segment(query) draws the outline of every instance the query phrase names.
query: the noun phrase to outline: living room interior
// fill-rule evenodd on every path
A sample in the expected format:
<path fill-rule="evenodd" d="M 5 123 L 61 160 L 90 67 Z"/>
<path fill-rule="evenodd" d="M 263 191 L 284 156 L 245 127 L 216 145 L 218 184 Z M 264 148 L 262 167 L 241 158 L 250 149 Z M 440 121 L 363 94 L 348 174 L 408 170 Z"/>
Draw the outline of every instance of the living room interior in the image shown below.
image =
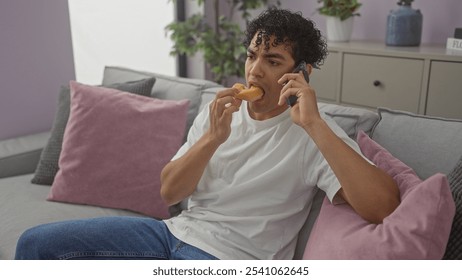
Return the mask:
<path fill-rule="evenodd" d="M 351 36 L 347 41 L 328 41 L 329 54 L 324 64 L 313 70 L 311 81 L 318 94 L 319 108 L 334 119 L 352 138 L 364 144 L 377 165 L 382 166 L 379 157 L 390 159 L 403 173 L 412 172 L 412 179 L 405 179 L 401 187 L 403 206 L 389 221 L 389 226 L 380 228 L 348 215 L 344 218 L 359 229 L 356 236 L 345 233 L 345 219 L 333 228 L 320 220 L 351 213 L 349 209 L 329 209 L 320 196 L 313 214 L 301 231 L 294 259 L 462 259 L 461 153 L 462 149 L 462 50 L 447 48 L 447 39 L 458 36 L 456 30 L 462 28 L 462 0 L 412 0 L 412 7 L 423 15 L 420 40 L 417 46 L 387 46 L 387 18 L 391 11 L 398 8 L 397 1 L 370 0 L 362 1 L 353 25 Z M 138 208 L 131 203 L 75 202 L 66 198 L 49 198 L 50 184 L 40 185 L 30 183 L 43 157 L 43 148 L 50 144 L 50 132 L 55 128 L 63 87 L 75 80 L 85 86 L 98 86 L 125 89 L 132 82 L 155 78 L 145 96 L 177 100 L 177 114 L 184 115 L 184 123 L 171 123 L 178 129 L 166 131 L 176 139 L 169 148 L 173 154 L 183 140 L 197 113 L 221 89 L 244 79 L 234 76 L 218 81 L 200 53 L 190 56 L 170 55 L 173 44 L 166 29 L 167 25 L 180 17 L 184 18 L 198 12 L 207 15 L 207 21 L 213 21 L 217 2 L 220 13 L 228 14 L 229 1 L 206 1 L 201 6 L 194 0 L 161 1 L 139 0 L 67 0 L 19 0 L 2 3 L 0 11 L 0 35 L 2 42 L 0 53 L 0 194 L 4 223 L 0 245 L 0 259 L 12 259 L 16 240 L 21 231 L 35 224 L 68 218 L 108 215 L 138 215 L 164 218 L 177 213 L 188 206 L 182 205 L 168 209 L 160 203 L 156 209 Z M 264 6 L 250 11 L 253 16 L 272 4 L 295 11 L 313 19 L 323 34 L 327 33 L 326 18 L 318 12 L 319 2 L 299 0 L 281 1 L 269 0 Z M 350 244 L 349 252 L 324 252 L 328 242 L 339 237 L 322 234 L 328 231 L 344 234 L 342 241 Z M 400 242 L 386 243 L 372 254 L 364 253 L 365 248 L 374 248 L 381 236 L 388 233 Z M 233 17 L 242 28 L 245 24 L 236 12 Z M 18 206 L 29 191 L 33 194 L 25 200 L 28 206 Z M 32 216 L 33 206 L 46 210 Z M 29 211 L 19 214 L 13 211 L 19 207 Z M 383 147 L 373 146 L 368 140 L 373 140 Z M 159 150 L 151 150 L 149 155 L 155 157 Z M 426 194 L 416 194 L 419 186 Z M 327 248 L 334 248 L 338 243 L 333 242 Z M 429 204 L 424 207 L 420 205 L 422 200 Z M 402 226 L 398 233 L 392 228 Z"/>

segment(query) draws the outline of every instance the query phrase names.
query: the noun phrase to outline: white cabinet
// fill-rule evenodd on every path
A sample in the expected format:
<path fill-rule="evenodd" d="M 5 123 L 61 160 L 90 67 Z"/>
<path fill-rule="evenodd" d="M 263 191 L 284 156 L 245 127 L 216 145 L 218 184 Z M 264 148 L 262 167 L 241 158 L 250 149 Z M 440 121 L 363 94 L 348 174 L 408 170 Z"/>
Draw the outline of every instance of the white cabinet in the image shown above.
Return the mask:
<path fill-rule="evenodd" d="M 331 52 L 328 56 L 324 63 L 321 70 L 314 68 L 310 76 L 310 83 L 316 91 L 316 95 L 320 98 L 326 101 L 333 102 L 337 101 L 337 93 L 339 90 L 340 70 L 338 67 L 341 58 L 339 54 L 335 52 Z"/>
<path fill-rule="evenodd" d="M 449 54 L 443 46 L 397 47 L 389 47 L 380 42 L 368 42 L 355 41 L 347 43 L 329 43 L 329 55 L 325 63 L 320 70 L 314 69 L 312 76 L 312 84 L 320 101 L 370 108 L 385 107 L 398 110 L 403 110 L 421 114 L 454 118 L 462 118 L 462 54 Z"/>
<path fill-rule="evenodd" d="M 441 61 L 432 61 L 431 66 L 428 90 L 426 113 L 430 115 L 434 115 L 455 118 L 462 118 L 462 63 Z"/>
<path fill-rule="evenodd" d="M 381 106 L 394 108 L 413 112 L 417 112 L 419 105 L 419 97 L 421 88 L 423 68 L 423 61 L 415 59 L 407 59 L 365 55 L 349 54 L 345 54 L 342 71 L 343 74 L 341 102 L 361 105 L 371 107 Z"/>

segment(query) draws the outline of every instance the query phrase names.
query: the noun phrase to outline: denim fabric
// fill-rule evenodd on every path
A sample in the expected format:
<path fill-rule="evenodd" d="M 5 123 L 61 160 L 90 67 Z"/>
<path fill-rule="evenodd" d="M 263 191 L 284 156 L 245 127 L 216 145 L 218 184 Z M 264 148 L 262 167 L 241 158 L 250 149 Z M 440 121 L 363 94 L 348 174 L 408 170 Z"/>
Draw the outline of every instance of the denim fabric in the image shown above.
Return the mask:
<path fill-rule="evenodd" d="M 67 221 L 41 225 L 30 229 L 23 233 L 18 242 L 15 259 L 146 259 L 173 259 L 180 260 L 195 259 L 216 259 L 215 257 L 174 237 L 169 231 L 164 222 L 148 218 L 120 217 L 105 217 L 89 219 Z"/>

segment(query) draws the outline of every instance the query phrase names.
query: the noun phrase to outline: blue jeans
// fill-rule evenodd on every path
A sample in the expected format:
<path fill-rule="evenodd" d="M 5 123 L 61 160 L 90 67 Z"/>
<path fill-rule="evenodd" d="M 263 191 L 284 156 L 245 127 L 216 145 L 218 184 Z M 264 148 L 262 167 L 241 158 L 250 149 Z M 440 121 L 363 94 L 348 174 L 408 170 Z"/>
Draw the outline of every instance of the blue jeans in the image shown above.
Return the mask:
<path fill-rule="evenodd" d="M 215 257 L 174 237 L 167 228 L 164 222 L 149 218 L 121 217 L 106 217 L 59 222 L 42 225 L 32 228 L 23 233 L 18 242 L 15 259 L 31 259 L 35 260 L 42 259 L 172 259 L 181 260 L 192 259 L 196 260 L 203 259 L 216 259 Z"/>

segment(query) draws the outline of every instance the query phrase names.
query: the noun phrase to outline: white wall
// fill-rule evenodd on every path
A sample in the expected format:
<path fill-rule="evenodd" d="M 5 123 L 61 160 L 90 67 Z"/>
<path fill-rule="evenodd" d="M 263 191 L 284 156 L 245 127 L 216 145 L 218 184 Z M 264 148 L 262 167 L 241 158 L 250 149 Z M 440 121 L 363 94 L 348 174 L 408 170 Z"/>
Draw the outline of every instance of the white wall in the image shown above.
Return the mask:
<path fill-rule="evenodd" d="M 105 65 L 123 66 L 135 69 L 170 75 L 176 75 L 176 58 L 169 55 L 172 45 L 171 41 L 165 34 L 165 26 L 174 20 L 174 6 L 172 1 L 164 0 L 68 0 L 69 6 L 75 69 L 77 81 L 89 84 L 101 84 L 103 71 Z"/>

